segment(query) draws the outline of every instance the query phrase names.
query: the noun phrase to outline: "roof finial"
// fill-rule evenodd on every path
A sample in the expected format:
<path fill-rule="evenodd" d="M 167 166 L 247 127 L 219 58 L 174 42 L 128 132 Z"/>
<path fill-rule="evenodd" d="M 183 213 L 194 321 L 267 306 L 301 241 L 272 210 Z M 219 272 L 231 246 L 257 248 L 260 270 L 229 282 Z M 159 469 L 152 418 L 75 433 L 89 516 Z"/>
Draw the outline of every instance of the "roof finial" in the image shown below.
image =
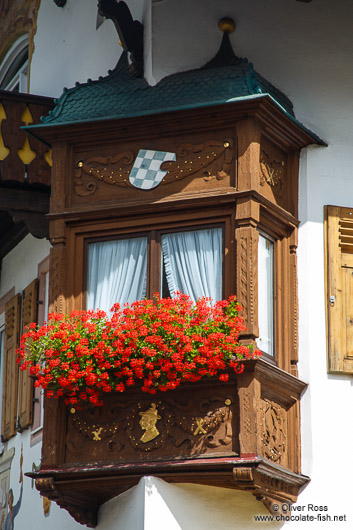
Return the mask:
<path fill-rule="evenodd" d="M 229 17 L 223 17 L 223 18 L 219 20 L 218 25 L 219 29 L 224 33 L 229 33 L 227 34 L 234 32 L 235 28 L 236 28 L 235 23 L 233 19 Z"/>

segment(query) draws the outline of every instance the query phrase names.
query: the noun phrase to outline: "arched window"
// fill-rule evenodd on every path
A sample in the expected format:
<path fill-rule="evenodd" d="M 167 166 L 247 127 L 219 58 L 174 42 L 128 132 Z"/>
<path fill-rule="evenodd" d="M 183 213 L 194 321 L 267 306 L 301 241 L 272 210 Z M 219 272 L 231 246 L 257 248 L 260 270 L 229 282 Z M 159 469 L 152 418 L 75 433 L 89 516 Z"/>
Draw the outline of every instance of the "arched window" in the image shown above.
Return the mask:
<path fill-rule="evenodd" d="M 27 34 L 17 39 L 5 56 L 0 66 L 0 89 L 4 90 L 8 90 L 16 92 L 28 92 L 28 58 L 29 38 Z"/>

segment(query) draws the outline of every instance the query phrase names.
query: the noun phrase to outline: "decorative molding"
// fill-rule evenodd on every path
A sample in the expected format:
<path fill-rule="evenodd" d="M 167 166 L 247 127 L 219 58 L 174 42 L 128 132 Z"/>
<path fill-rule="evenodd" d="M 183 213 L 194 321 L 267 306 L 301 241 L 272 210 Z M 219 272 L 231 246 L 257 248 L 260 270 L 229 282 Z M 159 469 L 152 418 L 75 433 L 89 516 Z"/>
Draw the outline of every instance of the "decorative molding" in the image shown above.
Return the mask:
<path fill-rule="evenodd" d="M 78 462 L 94 449 L 96 458 L 102 460 L 131 461 L 142 458 L 149 458 L 148 453 L 153 452 L 152 458 L 170 457 L 174 454 L 206 454 L 217 449 L 235 454 L 230 447 L 232 440 L 233 399 L 222 390 L 218 395 L 204 393 L 196 400 L 188 394 L 183 395 L 183 400 L 167 398 L 150 400 L 142 399 L 137 402 L 125 400 L 119 404 L 106 402 L 104 408 L 85 407 L 81 410 L 71 409 L 68 419 L 68 434 L 66 441 L 68 462 Z"/>
<path fill-rule="evenodd" d="M 233 158 L 232 139 L 227 139 L 223 141 L 209 140 L 198 145 L 183 143 L 176 149 L 177 161 L 166 161 L 161 164 L 160 169 L 167 172 L 159 186 L 171 184 L 177 180 L 182 180 L 196 173 L 206 182 L 213 180 L 222 180 L 230 175 L 231 165 Z M 131 151 L 125 151 L 113 156 L 103 157 L 95 156 L 85 160 L 78 160 L 76 164 L 74 180 L 76 196 L 85 197 L 95 193 L 99 182 L 120 187 L 126 189 L 136 189 L 129 181 L 129 177 L 136 155 Z M 217 160 L 218 168 L 213 166 Z M 219 162 L 223 159 L 219 168 Z"/>
<path fill-rule="evenodd" d="M 49 294 L 50 312 L 64 313 L 65 309 L 65 267 L 66 262 L 65 258 L 66 250 L 66 243 L 59 240 L 60 242 L 50 239 L 53 246 L 50 255 L 50 282 L 49 287 L 50 291 Z"/>
<path fill-rule="evenodd" d="M 177 157 L 177 161 L 166 161 L 161 166 L 162 170 L 169 171 L 163 180 L 166 185 L 176 179 L 181 180 L 197 172 L 202 172 L 202 178 L 206 181 L 215 179 L 222 180 L 230 174 L 231 164 L 233 157 L 233 143 L 231 139 L 225 139 L 224 142 L 214 140 L 210 140 L 198 145 L 190 144 L 181 144 L 176 151 Z M 212 166 L 214 162 L 224 156 L 222 167 L 220 170 L 215 170 Z"/>
<path fill-rule="evenodd" d="M 90 158 L 85 161 L 79 160 L 76 165 L 75 175 L 74 179 L 75 185 L 75 192 L 78 196 L 83 197 L 91 195 L 97 190 L 97 180 L 110 185 L 116 185 L 125 188 L 132 188 L 128 178 L 136 155 L 130 151 L 125 151 L 114 156 L 104 157 L 94 157 Z M 83 182 L 84 175 L 91 179 L 87 182 Z"/>
<path fill-rule="evenodd" d="M 283 184 L 284 168 L 285 164 L 284 160 L 276 160 L 270 156 L 268 152 L 261 148 L 260 157 L 260 169 L 261 167 L 260 185 L 263 186 L 266 184 L 276 189 L 276 191 L 279 195 L 283 192 L 284 182 Z"/>

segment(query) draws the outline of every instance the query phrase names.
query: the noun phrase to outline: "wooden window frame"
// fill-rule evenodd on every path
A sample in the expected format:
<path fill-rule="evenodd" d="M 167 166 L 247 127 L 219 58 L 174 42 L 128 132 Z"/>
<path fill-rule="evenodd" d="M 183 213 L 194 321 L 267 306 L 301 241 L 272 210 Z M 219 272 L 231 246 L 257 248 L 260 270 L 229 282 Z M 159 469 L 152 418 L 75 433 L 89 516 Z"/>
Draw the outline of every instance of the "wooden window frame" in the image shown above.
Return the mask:
<path fill-rule="evenodd" d="M 184 232 L 195 232 L 199 230 L 214 228 L 222 228 L 222 299 L 225 295 L 224 253 L 225 255 L 225 222 L 220 223 L 204 224 L 197 227 L 195 225 L 189 226 L 183 226 L 179 229 L 177 225 L 174 228 L 145 230 L 141 232 L 129 233 L 128 238 L 147 237 L 147 283 L 146 298 L 152 299 L 155 292 L 161 293 L 162 288 L 161 281 L 161 260 L 162 254 L 161 241 L 163 235 Z M 85 238 L 84 248 L 83 293 L 84 308 L 87 306 L 87 273 L 88 253 L 88 244 L 95 242 L 112 241 L 126 239 L 126 234 L 120 233 L 117 237 Z"/>
<path fill-rule="evenodd" d="M 107 223 L 88 224 L 83 228 L 72 227 L 69 234 L 68 257 L 68 292 L 75 293 L 71 298 L 67 295 L 66 300 L 68 304 L 67 311 L 79 308 L 86 309 L 87 289 L 87 247 L 89 242 L 109 240 L 147 235 L 149 239 L 148 251 L 150 255 L 148 262 L 148 270 L 147 297 L 153 297 L 153 292 L 160 291 L 160 239 L 163 234 L 168 233 L 186 231 L 191 231 L 213 227 L 222 227 L 222 246 L 223 250 L 222 265 L 223 269 L 222 276 L 222 296 L 226 298 L 235 292 L 235 272 L 234 207 L 221 209 L 193 211 L 187 214 L 181 213 L 156 216 L 148 221 L 147 226 L 145 218 L 134 218 L 123 222 L 118 220 Z M 154 262 L 153 269 L 153 278 L 149 271 L 151 264 L 151 255 Z"/>

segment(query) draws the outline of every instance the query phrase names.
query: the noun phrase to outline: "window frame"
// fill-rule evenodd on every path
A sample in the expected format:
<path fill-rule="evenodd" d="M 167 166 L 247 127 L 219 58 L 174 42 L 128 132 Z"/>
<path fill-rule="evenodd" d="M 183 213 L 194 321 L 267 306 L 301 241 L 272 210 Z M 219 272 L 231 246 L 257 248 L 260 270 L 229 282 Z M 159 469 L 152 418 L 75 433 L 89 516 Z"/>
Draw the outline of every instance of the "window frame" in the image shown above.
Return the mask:
<path fill-rule="evenodd" d="M 169 213 L 157 213 L 148 217 L 148 224 L 146 224 L 146 217 L 133 216 L 122 219 L 117 216 L 108 222 L 102 220 L 87 222 L 84 226 L 74 223 L 68 225 L 67 240 L 67 279 L 65 287 L 67 294 L 65 298 L 65 310 L 69 312 L 76 309 L 85 309 L 87 297 L 87 274 L 86 270 L 87 256 L 86 246 L 88 242 L 138 236 L 154 231 L 165 232 L 175 232 L 184 230 L 196 230 L 212 226 L 223 225 L 223 256 L 222 260 L 223 272 L 223 299 L 236 292 L 235 239 L 235 205 L 226 205 L 222 208 L 218 207 L 181 212 Z M 152 293 L 152 286 L 148 285 L 148 293 Z M 156 252 L 155 248 L 150 248 L 149 252 Z"/>
<path fill-rule="evenodd" d="M 276 309 L 277 298 L 276 294 L 277 288 L 277 283 L 276 279 L 277 275 L 277 251 L 276 239 L 263 230 L 259 229 L 258 231 L 258 235 L 261 236 L 269 241 L 273 244 L 273 265 L 272 286 L 273 290 L 272 294 L 273 298 L 272 303 L 273 304 L 272 311 L 272 326 L 273 342 L 272 349 L 273 353 L 270 354 L 262 350 L 258 344 L 258 348 L 262 351 L 262 356 L 267 360 L 271 362 L 276 362 L 276 349 L 277 344 L 276 337 L 276 329 L 278 327 L 276 324 L 277 307 Z M 260 309 L 258 306 L 258 323 L 259 321 L 259 317 Z M 259 273 L 258 275 L 258 285 L 259 283 Z M 259 331 L 259 339 L 260 337 L 260 329 Z"/>
<path fill-rule="evenodd" d="M 90 243 L 128 239 L 143 237 L 147 237 L 147 272 L 146 299 L 152 299 L 155 292 L 161 292 L 162 285 L 161 283 L 162 265 L 162 250 L 161 241 L 163 235 L 184 232 L 194 232 L 200 230 L 214 228 L 222 228 L 222 300 L 225 296 L 225 276 L 224 272 L 225 262 L 225 222 L 219 222 L 217 223 L 204 223 L 197 227 L 193 225 L 178 227 L 178 225 L 163 229 L 154 229 L 131 233 L 119 233 L 119 235 L 111 237 L 107 236 L 87 238 L 84 243 L 84 256 L 83 287 L 83 301 L 84 307 L 87 307 L 87 302 L 88 252 L 88 246 Z"/>
<path fill-rule="evenodd" d="M 28 73 L 29 61 L 28 57 L 29 49 L 29 34 L 24 34 L 17 39 L 1 62 L 0 71 L 0 87 L 4 90 L 14 91 L 15 86 L 19 83 L 19 92 L 24 93 L 28 93 Z M 23 56 L 28 56 L 23 62 Z"/>

